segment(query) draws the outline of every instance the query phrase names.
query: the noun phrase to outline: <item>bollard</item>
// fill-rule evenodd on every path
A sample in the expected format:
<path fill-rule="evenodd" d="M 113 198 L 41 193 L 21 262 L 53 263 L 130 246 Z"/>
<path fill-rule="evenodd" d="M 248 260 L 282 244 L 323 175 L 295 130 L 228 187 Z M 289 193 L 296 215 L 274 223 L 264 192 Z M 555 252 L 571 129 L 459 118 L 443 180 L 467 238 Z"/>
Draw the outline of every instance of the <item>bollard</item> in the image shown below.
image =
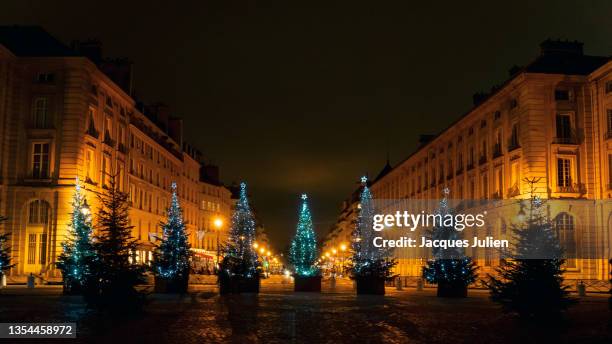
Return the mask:
<path fill-rule="evenodd" d="M 422 285 L 424 284 L 422 279 L 419 278 L 417 281 L 416 290 L 418 291 L 422 291 L 424 286 Z"/>
<path fill-rule="evenodd" d="M 584 281 L 580 281 L 577 285 L 577 287 L 576 288 L 579 296 L 582 297 L 586 296 L 586 288 L 584 283 L 582 282 Z"/>
<path fill-rule="evenodd" d="M 0 281 L 0 288 L 5 288 L 7 285 L 7 279 L 5 274 L 1 274 Z"/>
<path fill-rule="evenodd" d="M 396 290 L 400 291 L 403 290 L 402 282 L 401 277 L 397 277 L 396 280 Z"/>
<path fill-rule="evenodd" d="M 35 286 L 35 278 L 32 273 L 27 277 L 27 288 L 34 288 Z"/>

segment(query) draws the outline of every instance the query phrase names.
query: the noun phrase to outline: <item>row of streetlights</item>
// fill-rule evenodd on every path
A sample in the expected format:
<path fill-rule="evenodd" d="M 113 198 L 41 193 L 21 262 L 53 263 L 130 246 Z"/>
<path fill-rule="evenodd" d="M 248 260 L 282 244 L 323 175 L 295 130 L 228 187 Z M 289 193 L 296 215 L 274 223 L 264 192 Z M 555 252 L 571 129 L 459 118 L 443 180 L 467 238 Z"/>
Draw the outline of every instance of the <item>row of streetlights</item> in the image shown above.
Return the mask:
<path fill-rule="evenodd" d="M 327 259 L 328 263 L 332 265 L 332 269 L 336 269 L 336 260 L 339 254 L 340 262 L 340 274 L 344 275 L 345 252 L 347 251 L 348 247 L 347 243 L 343 243 L 338 246 L 338 248 L 334 247 L 328 250 L 323 254 L 319 260 L 319 263 L 324 263 Z"/>

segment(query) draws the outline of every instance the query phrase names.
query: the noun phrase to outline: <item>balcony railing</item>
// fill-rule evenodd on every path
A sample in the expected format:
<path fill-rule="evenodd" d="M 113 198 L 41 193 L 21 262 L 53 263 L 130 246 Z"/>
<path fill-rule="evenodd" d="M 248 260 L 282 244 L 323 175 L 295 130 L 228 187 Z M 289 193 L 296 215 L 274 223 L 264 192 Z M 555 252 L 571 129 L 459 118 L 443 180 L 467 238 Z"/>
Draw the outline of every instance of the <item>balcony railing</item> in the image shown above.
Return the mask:
<path fill-rule="evenodd" d="M 125 154 L 127 154 L 127 148 L 125 144 L 121 143 L 119 143 L 118 148 L 119 151 Z"/>
<path fill-rule="evenodd" d="M 608 130 L 605 134 L 605 138 L 606 140 L 611 139 L 612 139 L 612 130 Z"/>
<path fill-rule="evenodd" d="M 456 175 L 459 175 L 463 173 L 463 167 L 459 167 L 456 172 Z"/>
<path fill-rule="evenodd" d="M 108 132 L 106 132 L 104 136 L 104 140 L 103 143 L 109 146 L 114 147 L 115 143 L 115 141 L 113 140 Z"/>
<path fill-rule="evenodd" d="M 487 159 L 486 155 L 482 155 L 481 157 L 480 155 L 479 161 L 479 165 L 483 165 L 483 164 L 487 163 Z"/>
<path fill-rule="evenodd" d="M 452 172 L 450 173 L 446 176 L 447 181 L 448 180 L 451 180 L 453 177 L 454 176 Z"/>
<path fill-rule="evenodd" d="M 519 148 L 520 148 L 520 144 L 519 144 L 518 140 L 510 140 L 508 144 L 508 152 L 515 150 Z"/>
<path fill-rule="evenodd" d="M 553 143 L 558 144 L 569 144 L 576 145 L 580 143 L 580 137 L 576 132 L 575 130 L 571 130 L 571 131 L 562 135 L 558 136 L 553 139 Z"/>
<path fill-rule="evenodd" d="M 520 191 L 518 185 L 514 185 L 509 188 L 507 193 L 508 197 L 514 197 L 519 195 Z"/>
<path fill-rule="evenodd" d="M 557 191 L 560 193 L 568 193 L 585 194 L 586 192 L 586 188 L 584 184 L 580 183 L 572 183 L 569 185 L 561 186 L 557 186 Z"/>
<path fill-rule="evenodd" d="M 100 138 L 99 137 L 99 132 L 94 128 L 96 127 L 90 126 L 86 132 L 86 134 L 96 139 Z"/>
<path fill-rule="evenodd" d="M 474 164 L 472 163 L 468 163 L 467 168 L 468 171 L 474 168 Z"/>

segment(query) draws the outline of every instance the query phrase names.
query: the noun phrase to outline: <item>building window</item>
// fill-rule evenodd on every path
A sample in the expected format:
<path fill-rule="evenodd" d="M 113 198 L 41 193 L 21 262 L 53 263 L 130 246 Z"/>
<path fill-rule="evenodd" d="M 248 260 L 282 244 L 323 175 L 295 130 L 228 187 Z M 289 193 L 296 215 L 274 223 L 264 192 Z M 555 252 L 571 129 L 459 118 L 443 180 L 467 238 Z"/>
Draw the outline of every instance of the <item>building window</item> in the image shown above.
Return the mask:
<path fill-rule="evenodd" d="M 27 263 L 30 264 L 35 264 L 36 260 L 36 252 L 37 234 L 29 234 L 28 237 L 28 252 Z"/>
<path fill-rule="evenodd" d="M 35 128 L 46 128 L 48 121 L 48 102 L 46 97 L 38 97 L 34 100 L 33 123 Z"/>
<path fill-rule="evenodd" d="M 495 111 L 494 114 L 494 120 L 499 120 L 501 117 L 501 112 L 499 111 Z"/>
<path fill-rule="evenodd" d="M 557 158 L 557 185 L 561 188 L 567 188 L 571 186 L 571 160 L 567 158 Z"/>
<path fill-rule="evenodd" d="M 568 114 L 558 114 L 556 119 L 557 139 L 561 139 L 562 141 L 566 141 L 572 138 L 572 133 L 572 117 Z"/>
<path fill-rule="evenodd" d="M 513 150 L 519 147 L 519 128 L 517 122 L 512 125 L 511 133 L 508 150 L 509 151 Z"/>
<path fill-rule="evenodd" d="M 44 225 L 48 223 L 49 210 L 49 206 L 47 202 L 40 200 L 36 200 L 29 203 L 28 216 L 28 225 Z"/>
<path fill-rule="evenodd" d="M 568 90 L 561 90 L 557 89 L 559 90 L 555 90 L 555 100 L 560 101 L 569 101 L 570 99 L 570 91 Z"/>
<path fill-rule="evenodd" d="M 91 106 L 88 111 L 88 115 L 87 122 L 88 120 L 87 127 L 87 134 L 95 138 L 98 138 L 98 132 L 96 128 L 95 121 L 95 109 Z"/>
<path fill-rule="evenodd" d="M 36 81 L 39 83 L 53 83 L 55 78 L 55 75 L 52 73 L 38 73 Z"/>
<path fill-rule="evenodd" d="M 49 178 L 49 143 L 34 143 L 32 149 L 32 177 L 35 179 L 45 179 Z"/>
<path fill-rule="evenodd" d="M 564 251 L 565 255 L 568 259 L 566 259 L 565 263 L 565 267 L 570 268 L 576 268 L 576 254 L 577 250 L 575 236 L 575 229 L 574 218 L 570 214 L 563 212 L 558 215 L 555 219 L 555 226 L 556 234 L 560 244 Z"/>
<path fill-rule="evenodd" d="M 486 172 L 482 175 L 482 199 L 488 199 L 489 190 L 488 179 Z"/>
<path fill-rule="evenodd" d="M 607 188 L 608 190 L 612 190 L 612 154 L 608 154 L 608 184 Z"/>
<path fill-rule="evenodd" d="M 606 138 L 612 138 L 612 109 L 608 109 L 607 112 L 607 127 Z"/>
<path fill-rule="evenodd" d="M 607 93 L 611 93 L 612 91 L 612 81 L 607 81 L 605 85 L 605 92 Z"/>
<path fill-rule="evenodd" d="M 109 180 L 111 176 L 111 162 L 109 157 L 105 155 L 103 155 L 102 162 L 102 167 L 101 171 L 102 175 L 101 182 L 102 180 L 102 187 L 109 187 Z"/>
<path fill-rule="evenodd" d="M 94 151 L 89 149 L 87 149 L 85 153 L 85 167 L 86 177 L 85 181 L 91 183 L 95 180 L 95 172 L 94 155 Z"/>

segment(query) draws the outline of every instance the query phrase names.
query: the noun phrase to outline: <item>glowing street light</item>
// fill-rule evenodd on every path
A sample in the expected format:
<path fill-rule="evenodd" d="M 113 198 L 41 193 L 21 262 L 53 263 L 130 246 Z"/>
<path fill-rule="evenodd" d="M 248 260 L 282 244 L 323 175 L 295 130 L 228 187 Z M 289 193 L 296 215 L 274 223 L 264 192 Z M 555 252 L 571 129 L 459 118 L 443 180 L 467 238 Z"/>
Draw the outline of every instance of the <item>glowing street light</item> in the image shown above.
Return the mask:
<path fill-rule="evenodd" d="M 223 225 L 223 219 L 220 217 L 218 217 L 213 220 L 213 224 L 214 226 L 217 230 L 217 266 L 219 265 L 220 255 L 220 232 Z"/>

